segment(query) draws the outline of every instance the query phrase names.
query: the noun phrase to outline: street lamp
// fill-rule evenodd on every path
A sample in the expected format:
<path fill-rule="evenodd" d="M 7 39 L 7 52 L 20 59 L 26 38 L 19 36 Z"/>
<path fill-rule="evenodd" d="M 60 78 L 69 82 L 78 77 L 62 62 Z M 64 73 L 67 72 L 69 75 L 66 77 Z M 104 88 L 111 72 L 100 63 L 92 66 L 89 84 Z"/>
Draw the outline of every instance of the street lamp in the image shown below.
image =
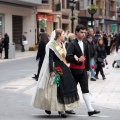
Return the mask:
<path fill-rule="evenodd" d="M 72 12 L 71 19 L 70 17 L 71 21 L 71 25 L 72 31 L 71 30 L 72 34 L 74 32 L 73 28 L 74 30 L 74 19 L 75 21 L 74 13 L 73 12 L 75 7 L 76 1 L 77 0 L 69 0 L 69 5 Z"/>
<path fill-rule="evenodd" d="M 93 17 L 96 12 L 97 12 L 97 8 L 96 4 L 93 3 L 93 0 L 91 0 L 91 5 L 89 5 L 88 11 L 90 15 L 91 13 L 91 27 L 93 27 L 93 19 L 94 21 Z"/>

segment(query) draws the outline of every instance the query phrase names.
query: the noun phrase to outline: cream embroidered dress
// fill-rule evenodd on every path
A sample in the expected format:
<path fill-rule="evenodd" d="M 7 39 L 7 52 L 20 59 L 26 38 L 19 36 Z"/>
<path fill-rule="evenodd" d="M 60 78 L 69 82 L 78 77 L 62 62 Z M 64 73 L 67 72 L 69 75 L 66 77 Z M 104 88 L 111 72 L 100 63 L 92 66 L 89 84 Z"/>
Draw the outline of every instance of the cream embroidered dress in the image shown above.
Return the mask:
<path fill-rule="evenodd" d="M 35 108 L 44 109 L 42 110 L 59 111 L 63 111 L 70 110 L 76 107 L 80 106 L 79 95 L 78 96 L 76 85 L 75 87 L 72 85 L 75 85 L 75 82 L 70 72 L 69 73 L 69 69 L 66 64 L 65 57 L 66 51 L 64 45 L 63 48 L 59 47 L 59 45 L 55 42 L 57 41 L 51 41 L 53 42 L 49 42 L 46 46 L 46 54 L 44 60 L 39 77 L 35 92 L 32 98 L 32 104 Z M 55 82 L 52 86 L 50 83 L 50 78 L 51 80 L 50 73 L 50 56 L 51 50 L 54 56 L 54 58 L 53 60 L 55 63 L 55 66 L 58 66 L 61 64 L 63 65 L 59 67 L 63 68 L 63 75 L 61 78 L 60 82 L 60 86 L 59 88 Z M 68 84 L 68 88 L 67 85 L 65 87 L 65 83 Z M 71 79 L 66 79 L 69 78 L 69 75 Z M 67 71 L 68 73 L 66 75 L 66 72 Z M 74 87 L 73 89 L 71 88 Z M 54 60 L 55 58 L 55 61 Z M 68 74 L 68 77 L 67 75 Z"/>

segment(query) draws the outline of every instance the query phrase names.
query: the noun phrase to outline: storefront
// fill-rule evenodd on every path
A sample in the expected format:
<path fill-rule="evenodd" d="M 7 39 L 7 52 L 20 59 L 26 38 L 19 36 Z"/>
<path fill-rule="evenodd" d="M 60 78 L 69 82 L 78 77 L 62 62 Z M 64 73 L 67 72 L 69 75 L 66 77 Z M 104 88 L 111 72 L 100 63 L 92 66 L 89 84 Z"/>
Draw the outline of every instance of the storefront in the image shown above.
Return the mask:
<path fill-rule="evenodd" d="M 29 47 L 30 46 L 35 44 L 35 25 L 36 23 L 35 18 L 36 14 L 33 13 L 33 9 L 32 8 L 18 7 L 20 6 L 6 5 L 0 4 L 0 34 L 4 35 L 4 31 L 5 32 L 9 35 L 10 41 L 10 43 L 14 42 L 16 47 L 16 49 L 20 49 L 21 48 L 20 43 L 20 38 L 22 34 L 23 33 L 24 33 L 26 37 L 29 42 L 29 45 L 26 46 L 26 51 Z"/>
<path fill-rule="evenodd" d="M 38 34 L 41 32 L 40 29 L 45 29 L 48 34 L 50 35 L 53 30 L 53 27 L 54 23 L 53 25 L 54 21 L 54 15 L 50 14 L 45 14 L 41 13 L 43 14 L 38 14 L 36 15 L 37 23 L 37 30 Z"/>

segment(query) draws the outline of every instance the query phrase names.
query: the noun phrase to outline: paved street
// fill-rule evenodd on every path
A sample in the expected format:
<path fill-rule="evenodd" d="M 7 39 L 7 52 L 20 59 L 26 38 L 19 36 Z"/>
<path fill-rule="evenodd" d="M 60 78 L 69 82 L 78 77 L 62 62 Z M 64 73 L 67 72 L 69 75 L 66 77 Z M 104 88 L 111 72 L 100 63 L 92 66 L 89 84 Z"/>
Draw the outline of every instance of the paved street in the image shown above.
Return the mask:
<path fill-rule="evenodd" d="M 111 55 L 107 57 L 108 63 L 109 63 L 108 68 L 104 68 L 105 74 L 107 79 L 103 81 L 101 75 L 97 76 L 100 78 L 96 81 L 89 81 L 90 86 L 91 100 L 94 107 L 96 109 L 101 111 L 101 114 L 91 117 L 90 118 L 87 114 L 87 110 L 81 95 L 81 92 L 79 86 L 78 87 L 81 100 L 81 105 L 80 107 L 75 109 L 76 115 L 70 115 L 65 119 L 76 120 L 103 120 L 119 120 L 120 118 L 120 77 L 119 72 L 120 74 L 120 68 L 112 68 L 111 64 L 113 60 L 113 54 L 111 54 Z M 33 75 L 27 74 L 29 75 L 24 78 L 18 78 L 13 81 L 1 82 L 0 85 L 0 120 L 33 120 L 46 119 L 44 120 L 51 119 L 62 119 L 58 116 L 57 112 L 52 112 L 51 116 L 46 115 L 44 111 L 42 110 L 34 109 L 30 104 L 31 99 L 36 83 L 31 77 Z M 1 59 L 0 64 L 4 64 L 5 62 L 7 64 L 13 61 L 18 60 L 26 60 L 26 58 L 30 58 L 36 55 L 36 51 L 34 52 L 25 51 L 24 56 L 21 52 L 17 51 L 15 60 L 14 59 L 6 60 L 2 60 Z"/>

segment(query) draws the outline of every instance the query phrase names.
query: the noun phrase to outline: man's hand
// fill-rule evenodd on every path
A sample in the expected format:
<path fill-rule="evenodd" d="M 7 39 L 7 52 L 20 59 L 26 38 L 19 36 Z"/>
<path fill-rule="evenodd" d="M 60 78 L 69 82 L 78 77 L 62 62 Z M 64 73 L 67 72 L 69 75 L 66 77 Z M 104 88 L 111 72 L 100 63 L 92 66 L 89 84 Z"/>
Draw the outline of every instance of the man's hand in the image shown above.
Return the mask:
<path fill-rule="evenodd" d="M 85 58 L 83 54 L 79 59 L 80 63 L 81 62 L 85 61 Z"/>
<path fill-rule="evenodd" d="M 74 54 L 74 59 L 77 61 L 79 61 L 79 58 L 75 55 Z"/>

